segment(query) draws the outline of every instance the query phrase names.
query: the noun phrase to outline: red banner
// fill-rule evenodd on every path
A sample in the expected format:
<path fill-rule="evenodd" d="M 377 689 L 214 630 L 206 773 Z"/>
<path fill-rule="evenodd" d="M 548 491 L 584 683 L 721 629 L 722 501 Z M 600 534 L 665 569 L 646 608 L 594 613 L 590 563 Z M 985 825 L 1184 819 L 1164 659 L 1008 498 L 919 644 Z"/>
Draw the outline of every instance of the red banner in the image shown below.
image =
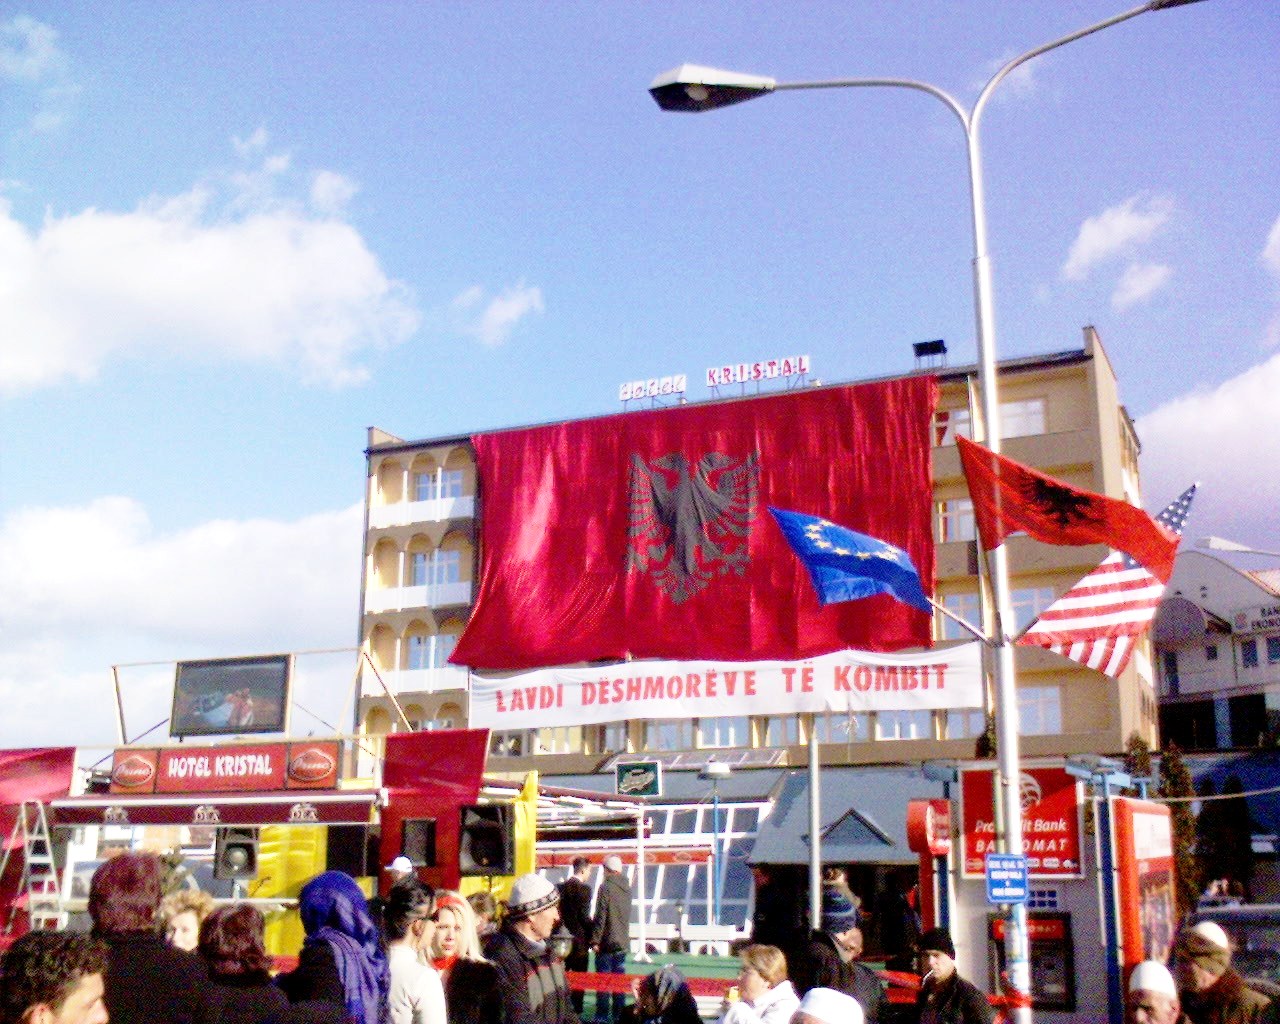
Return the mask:
<path fill-rule="evenodd" d="M 286 789 L 327 789 L 337 786 L 339 759 L 339 743 L 330 741 L 202 747 L 186 746 L 143 749 L 121 748 L 114 754 L 110 791 L 114 793 L 203 793 L 237 791 L 268 791 Z"/>
<path fill-rule="evenodd" d="M 1023 852 L 1027 858 L 1028 874 L 1032 877 L 1081 877 L 1083 869 L 1081 859 L 1081 810 L 1078 781 L 1060 767 L 1023 768 L 1019 785 L 1023 818 Z M 981 877 L 985 872 L 985 854 L 997 852 L 993 805 L 993 772 L 985 768 L 961 772 L 963 847 L 963 874 L 969 877 Z"/>
<path fill-rule="evenodd" d="M 938 390 L 933 377 L 915 377 L 862 385 L 814 389 L 755 399 L 687 406 L 475 436 L 483 508 L 479 591 L 469 623 L 450 660 L 458 664 L 491 669 L 515 669 L 629 658 L 800 659 L 849 647 L 881 652 L 931 644 L 929 618 L 885 595 L 821 607 L 803 568 L 766 512 L 767 504 L 820 516 L 905 549 L 929 590 L 933 576 L 931 423 Z"/>

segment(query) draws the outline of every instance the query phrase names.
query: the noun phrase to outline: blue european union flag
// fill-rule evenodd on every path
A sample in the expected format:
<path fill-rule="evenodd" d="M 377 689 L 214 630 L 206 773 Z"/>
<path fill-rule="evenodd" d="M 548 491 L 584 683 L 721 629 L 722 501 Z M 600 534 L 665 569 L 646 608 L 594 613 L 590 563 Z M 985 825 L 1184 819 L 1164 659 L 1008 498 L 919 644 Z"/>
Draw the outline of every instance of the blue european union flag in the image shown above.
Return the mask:
<path fill-rule="evenodd" d="M 932 610 L 921 584 L 919 575 L 906 552 L 882 540 L 856 532 L 815 516 L 769 507 L 788 542 L 807 569 L 822 605 L 868 597 L 884 592 L 904 603 L 928 613 Z"/>

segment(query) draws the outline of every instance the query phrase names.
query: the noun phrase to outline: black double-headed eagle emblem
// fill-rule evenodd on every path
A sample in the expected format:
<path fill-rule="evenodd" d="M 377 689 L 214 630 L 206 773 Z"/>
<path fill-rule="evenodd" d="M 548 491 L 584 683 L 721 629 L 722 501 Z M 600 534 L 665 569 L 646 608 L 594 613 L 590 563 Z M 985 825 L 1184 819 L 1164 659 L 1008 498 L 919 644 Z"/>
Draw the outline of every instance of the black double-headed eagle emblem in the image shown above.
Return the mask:
<path fill-rule="evenodd" d="M 716 452 L 703 455 L 692 468 L 684 454 L 675 452 L 650 461 L 633 452 L 630 467 L 630 520 L 627 571 L 646 574 L 678 605 L 702 591 L 717 576 L 744 573 L 749 560 L 749 532 L 757 513 L 759 453 L 737 458 Z"/>
<path fill-rule="evenodd" d="M 1054 521 L 1059 528 L 1066 529 L 1073 526 L 1095 522 L 1099 519 L 1090 496 L 1077 490 L 1042 479 L 1036 478 L 1027 482 L 1023 489 L 1024 495 L 1045 517 Z"/>

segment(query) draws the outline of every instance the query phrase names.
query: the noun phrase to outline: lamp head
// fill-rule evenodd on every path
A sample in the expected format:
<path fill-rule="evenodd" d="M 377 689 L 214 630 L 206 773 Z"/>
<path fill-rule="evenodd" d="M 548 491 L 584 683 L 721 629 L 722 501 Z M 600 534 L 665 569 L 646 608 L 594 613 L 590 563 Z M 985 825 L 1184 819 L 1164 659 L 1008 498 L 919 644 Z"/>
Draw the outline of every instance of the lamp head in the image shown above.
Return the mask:
<path fill-rule="evenodd" d="M 776 81 L 768 77 L 744 74 L 696 65 L 684 64 L 656 77 L 648 90 L 662 110 L 686 112 L 698 112 L 740 103 L 769 93 L 775 89 Z"/>

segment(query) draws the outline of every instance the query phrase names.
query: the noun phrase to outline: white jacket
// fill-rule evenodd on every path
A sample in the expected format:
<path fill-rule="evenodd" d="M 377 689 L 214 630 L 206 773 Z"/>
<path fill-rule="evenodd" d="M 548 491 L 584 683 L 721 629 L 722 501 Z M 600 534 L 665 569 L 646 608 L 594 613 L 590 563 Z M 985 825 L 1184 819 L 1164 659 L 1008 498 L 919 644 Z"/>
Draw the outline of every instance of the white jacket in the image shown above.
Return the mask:
<path fill-rule="evenodd" d="M 403 943 L 391 943 L 388 948 L 390 979 L 389 1005 L 393 1024 L 447 1024 L 445 1000 L 441 979 L 434 968 L 421 963 L 416 952 Z"/>
<path fill-rule="evenodd" d="M 720 1019 L 720 1024 L 788 1024 L 800 1001 L 790 981 L 784 980 L 758 997 L 753 1003 L 743 999 L 731 1004 L 728 1010 Z"/>

